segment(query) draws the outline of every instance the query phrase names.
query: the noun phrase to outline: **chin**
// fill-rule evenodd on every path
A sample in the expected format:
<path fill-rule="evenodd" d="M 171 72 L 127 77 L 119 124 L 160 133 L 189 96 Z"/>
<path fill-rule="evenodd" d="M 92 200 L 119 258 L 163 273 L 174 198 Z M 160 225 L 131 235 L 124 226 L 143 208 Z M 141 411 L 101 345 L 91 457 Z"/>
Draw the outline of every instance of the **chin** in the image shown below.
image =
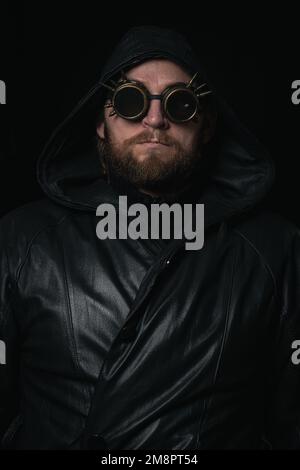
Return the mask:
<path fill-rule="evenodd" d="M 170 153 L 163 150 L 156 150 L 150 149 L 137 154 L 132 155 L 137 162 L 142 162 L 151 158 L 154 158 L 162 162 L 165 161 L 171 161 L 173 156 Z"/>

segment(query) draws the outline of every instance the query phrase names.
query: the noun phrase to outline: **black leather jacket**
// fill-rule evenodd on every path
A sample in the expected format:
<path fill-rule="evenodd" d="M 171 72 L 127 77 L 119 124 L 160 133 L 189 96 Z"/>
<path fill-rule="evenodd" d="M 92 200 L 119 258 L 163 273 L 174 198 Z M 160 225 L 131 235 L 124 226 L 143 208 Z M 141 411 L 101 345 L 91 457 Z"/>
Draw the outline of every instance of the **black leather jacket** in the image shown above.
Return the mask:
<path fill-rule="evenodd" d="M 221 107 L 219 153 L 200 200 L 205 204 L 205 241 L 202 250 L 186 251 L 183 240 L 99 240 L 96 235 L 96 208 L 102 201 L 117 204 L 118 191 L 101 177 L 91 128 L 92 102 L 101 88 L 97 85 L 54 133 L 38 163 L 38 178 L 48 198 L 19 208 L 3 218 L 0 224 L 0 339 L 6 343 L 6 364 L 0 366 L 0 422 L 4 448 L 57 449 L 101 448 L 114 449 L 221 449 L 300 448 L 300 367 L 291 362 L 292 342 L 300 338 L 300 234 L 298 229 L 279 216 L 259 209 L 259 203 L 273 182 L 273 166 L 266 153 L 227 107 Z M 127 64 L 143 56 L 131 47 Z"/>

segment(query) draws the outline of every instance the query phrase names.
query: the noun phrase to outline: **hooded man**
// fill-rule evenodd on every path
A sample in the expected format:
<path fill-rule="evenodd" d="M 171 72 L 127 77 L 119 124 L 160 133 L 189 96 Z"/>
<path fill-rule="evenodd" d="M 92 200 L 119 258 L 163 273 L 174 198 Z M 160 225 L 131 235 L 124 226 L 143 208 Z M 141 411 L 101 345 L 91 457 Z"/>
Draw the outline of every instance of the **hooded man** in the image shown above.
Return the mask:
<path fill-rule="evenodd" d="M 277 215 L 265 211 L 258 205 L 271 187 L 274 177 L 273 165 L 265 151 L 218 96 L 185 38 L 173 31 L 148 26 L 131 29 L 122 39 L 105 66 L 97 83 L 53 134 L 38 162 L 38 178 L 47 198 L 14 211 L 1 220 L 0 338 L 2 347 L 0 415 L 3 447 L 19 449 L 225 449 L 300 448 L 300 367 L 292 360 L 293 348 L 300 335 L 300 237 L 297 228 Z M 96 232 L 98 206 L 105 204 L 121 216 L 120 196 L 126 196 L 128 205 L 142 204 L 149 210 L 155 203 L 204 205 L 204 247 L 196 250 L 185 250 L 185 237 L 110 237 L 99 239 Z"/>

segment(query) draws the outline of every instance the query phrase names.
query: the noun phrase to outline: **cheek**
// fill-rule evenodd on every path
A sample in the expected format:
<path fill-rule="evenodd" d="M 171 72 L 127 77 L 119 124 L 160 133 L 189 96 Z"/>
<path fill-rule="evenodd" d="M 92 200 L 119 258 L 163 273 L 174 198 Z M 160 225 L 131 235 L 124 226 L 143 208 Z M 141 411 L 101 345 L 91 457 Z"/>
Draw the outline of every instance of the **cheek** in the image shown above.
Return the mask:
<path fill-rule="evenodd" d="M 184 129 L 180 128 L 182 129 L 177 129 L 177 133 L 175 131 L 172 137 L 180 144 L 183 149 L 188 150 L 194 148 L 197 144 L 199 140 L 199 130 L 195 131 L 194 129 Z"/>
<path fill-rule="evenodd" d="M 126 140 L 131 138 L 138 134 L 138 130 L 137 127 L 139 126 L 133 123 L 129 123 L 122 119 L 118 117 L 112 117 L 107 124 L 107 128 L 111 142 L 117 145 L 122 145 Z"/>
<path fill-rule="evenodd" d="M 190 149 L 194 149 L 200 145 L 201 141 L 201 137 L 203 124 L 203 120 L 201 118 L 201 121 L 196 123 L 191 123 L 189 127 L 186 130 L 185 140 L 187 148 Z"/>

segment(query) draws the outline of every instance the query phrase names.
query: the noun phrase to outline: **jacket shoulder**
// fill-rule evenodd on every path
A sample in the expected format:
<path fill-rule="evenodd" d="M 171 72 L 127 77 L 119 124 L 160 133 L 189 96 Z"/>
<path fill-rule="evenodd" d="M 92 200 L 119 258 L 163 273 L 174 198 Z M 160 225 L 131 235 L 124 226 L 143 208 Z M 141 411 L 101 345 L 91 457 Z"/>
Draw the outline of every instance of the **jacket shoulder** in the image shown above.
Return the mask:
<path fill-rule="evenodd" d="M 67 216 L 70 211 L 62 206 L 54 203 L 48 199 L 45 198 L 34 202 L 28 203 L 11 211 L 1 218 L 0 223 L 0 237 L 11 238 L 15 239 L 15 235 L 17 238 L 21 233 L 28 238 L 30 238 L 45 227 L 49 225 L 54 225 L 60 222 L 63 218 Z"/>
<path fill-rule="evenodd" d="M 234 221 L 233 228 L 236 232 L 248 239 L 258 248 L 261 244 L 263 247 L 266 243 L 276 249 L 285 248 L 294 237 L 300 236 L 300 229 L 292 222 L 280 214 L 272 211 L 264 210 L 250 213 L 243 216 Z"/>
<path fill-rule="evenodd" d="M 292 259 L 300 261 L 300 229 L 292 222 L 280 214 L 275 212 L 264 210 L 251 213 L 242 217 L 238 220 L 234 221 L 232 228 L 235 234 L 243 240 L 263 261 L 271 270 L 277 278 L 284 265 Z"/>
<path fill-rule="evenodd" d="M 4 265 L 4 259 L 8 260 L 6 265 L 14 278 L 17 268 L 25 257 L 29 247 L 36 236 L 43 231 L 59 225 L 70 214 L 70 210 L 58 205 L 46 199 L 38 200 L 19 207 L 10 212 L 1 218 L 0 223 L 0 256 L 2 260 L 2 269 Z"/>

